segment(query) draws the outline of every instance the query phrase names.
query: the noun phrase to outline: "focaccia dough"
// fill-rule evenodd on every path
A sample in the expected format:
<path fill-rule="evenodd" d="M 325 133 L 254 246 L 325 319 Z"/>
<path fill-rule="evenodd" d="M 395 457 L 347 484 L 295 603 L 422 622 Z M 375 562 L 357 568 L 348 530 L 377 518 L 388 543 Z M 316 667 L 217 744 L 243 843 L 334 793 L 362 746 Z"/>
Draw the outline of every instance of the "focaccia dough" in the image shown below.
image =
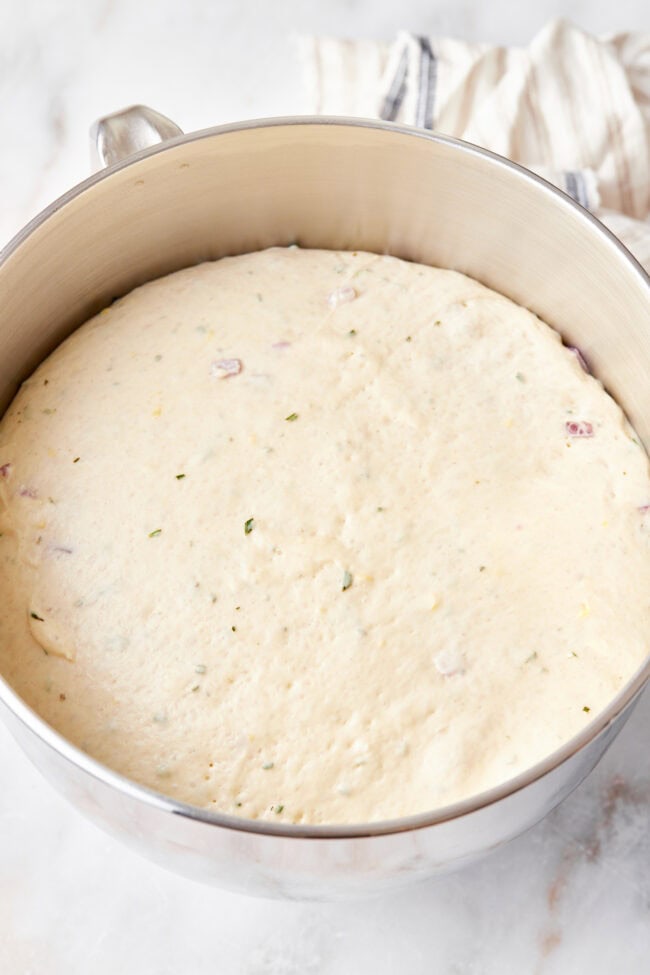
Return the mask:
<path fill-rule="evenodd" d="M 439 807 L 504 781 L 548 754 L 586 725 L 614 696 L 648 654 L 650 626 L 649 462 L 619 408 L 553 331 L 528 311 L 461 274 L 370 254 L 286 248 L 229 258 L 184 270 L 139 288 L 78 329 L 26 381 L 0 425 L 0 670 L 26 701 L 67 738 L 124 775 L 185 801 L 236 815 L 297 823 L 342 823 L 384 819 Z"/>

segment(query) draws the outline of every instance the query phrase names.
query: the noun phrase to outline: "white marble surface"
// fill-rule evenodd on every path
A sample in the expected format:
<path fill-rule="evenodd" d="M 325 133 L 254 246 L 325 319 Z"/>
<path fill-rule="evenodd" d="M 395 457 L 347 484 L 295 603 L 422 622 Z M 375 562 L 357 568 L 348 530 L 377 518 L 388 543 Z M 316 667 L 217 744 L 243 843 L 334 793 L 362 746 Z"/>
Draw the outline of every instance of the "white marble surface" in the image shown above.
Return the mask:
<path fill-rule="evenodd" d="M 255 901 L 192 884 L 139 859 L 90 825 L 51 790 L 0 727 L 0 974 L 7 975 L 67 975 L 71 973 L 173 975 L 393 975 L 555 975 L 569 973 L 640 975 L 650 968 L 650 697 L 647 693 L 632 719 L 593 776 L 545 822 L 480 864 L 414 891 L 352 905 L 300 905 Z M 509 0 L 401 0 L 400 4 L 373 0 L 240 2 L 112 0 L 5 0 L 0 6 L 0 186 L 0 245 L 36 211 L 87 173 L 86 126 L 96 116 L 135 101 L 149 103 L 173 117 L 187 130 L 242 117 L 298 112 L 307 108 L 290 36 L 299 32 L 390 38 L 399 27 L 522 43 L 547 19 L 564 13 L 594 32 L 649 26 L 647 0 L 620 0 L 615 6 L 597 2 L 514 4 Z"/>

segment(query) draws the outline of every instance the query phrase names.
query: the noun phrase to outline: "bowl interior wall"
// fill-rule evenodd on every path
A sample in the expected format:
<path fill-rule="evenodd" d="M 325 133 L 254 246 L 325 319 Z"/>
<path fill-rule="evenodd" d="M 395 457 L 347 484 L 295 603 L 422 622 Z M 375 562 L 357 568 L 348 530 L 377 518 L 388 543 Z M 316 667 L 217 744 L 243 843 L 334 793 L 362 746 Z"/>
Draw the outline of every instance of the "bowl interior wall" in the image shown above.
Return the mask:
<path fill-rule="evenodd" d="M 60 201 L 55 211 L 9 252 L 0 268 L 0 413 L 24 377 L 77 325 L 111 301 L 145 280 L 203 260 L 293 242 L 312 247 L 365 249 L 461 270 L 529 307 L 561 332 L 567 342 L 580 346 L 594 370 L 625 409 L 647 447 L 650 443 L 650 292 L 647 280 L 614 243 L 568 201 L 514 168 L 458 144 L 397 129 L 337 123 L 273 124 L 210 132 L 139 159 Z"/>

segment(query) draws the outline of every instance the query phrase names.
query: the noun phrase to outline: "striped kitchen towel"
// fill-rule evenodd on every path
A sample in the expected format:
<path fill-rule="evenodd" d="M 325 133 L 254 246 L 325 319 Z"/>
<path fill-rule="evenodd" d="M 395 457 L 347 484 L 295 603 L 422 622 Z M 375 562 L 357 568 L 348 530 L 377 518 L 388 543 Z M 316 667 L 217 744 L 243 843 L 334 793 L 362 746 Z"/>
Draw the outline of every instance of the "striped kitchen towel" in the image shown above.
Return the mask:
<path fill-rule="evenodd" d="M 650 33 L 626 33 L 598 38 L 565 21 L 554 21 L 541 30 L 526 48 L 510 48 L 400 32 L 393 43 L 303 37 L 298 41 L 312 110 L 317 113 L 375 117 L 414 125 L 458 137 L 504 155 L 549 179 L 601 218 L 650 271 Z"/>

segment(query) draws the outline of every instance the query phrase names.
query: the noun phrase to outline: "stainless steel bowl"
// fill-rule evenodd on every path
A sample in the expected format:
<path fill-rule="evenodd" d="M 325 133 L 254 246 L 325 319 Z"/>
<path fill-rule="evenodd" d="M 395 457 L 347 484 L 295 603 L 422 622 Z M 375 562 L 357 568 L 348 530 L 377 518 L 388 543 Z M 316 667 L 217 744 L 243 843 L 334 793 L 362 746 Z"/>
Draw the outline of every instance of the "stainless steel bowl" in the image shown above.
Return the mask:
<path fill-rule="evenodd" d="M 172 122 L 138 107 L 101 121 L 94 132 L 100 160 L 114 163 L 60 198 L 26 227 L 0 255 L 0 410 L 7 406 L 19 383 L 71 330 L 118 295 L 147 280 L 203 260 L 293 242 L 308 247 L 364 249 L 462 270 L 534 311 L 585 352 L 596 374 L 624 408 L 648 449 L 650 441 L 650 280 L 628 252 L 589 214 L 544 181 L 501 158 L 462 142 L 390 124 L 337 118 L 287 118 L 228 125 L 183 136 Z M 7 724 L 29 757 L 69 800 L 104 828 L 163 865 L 204 881 L 268 897 L 315 898 L 363 895 L 405 885 L 472 860 L 534 824 L 567 795 L 593 767 L 625 723 L 650 673 L 650 659 L 603 712 L 562 748 L 510 782 L 452 806 L 393 821 L 354 826 L 290 826 L 242 820 L 184 805 L 120 777 L 60 737 L 0 679 L 0 699 Z"/>

